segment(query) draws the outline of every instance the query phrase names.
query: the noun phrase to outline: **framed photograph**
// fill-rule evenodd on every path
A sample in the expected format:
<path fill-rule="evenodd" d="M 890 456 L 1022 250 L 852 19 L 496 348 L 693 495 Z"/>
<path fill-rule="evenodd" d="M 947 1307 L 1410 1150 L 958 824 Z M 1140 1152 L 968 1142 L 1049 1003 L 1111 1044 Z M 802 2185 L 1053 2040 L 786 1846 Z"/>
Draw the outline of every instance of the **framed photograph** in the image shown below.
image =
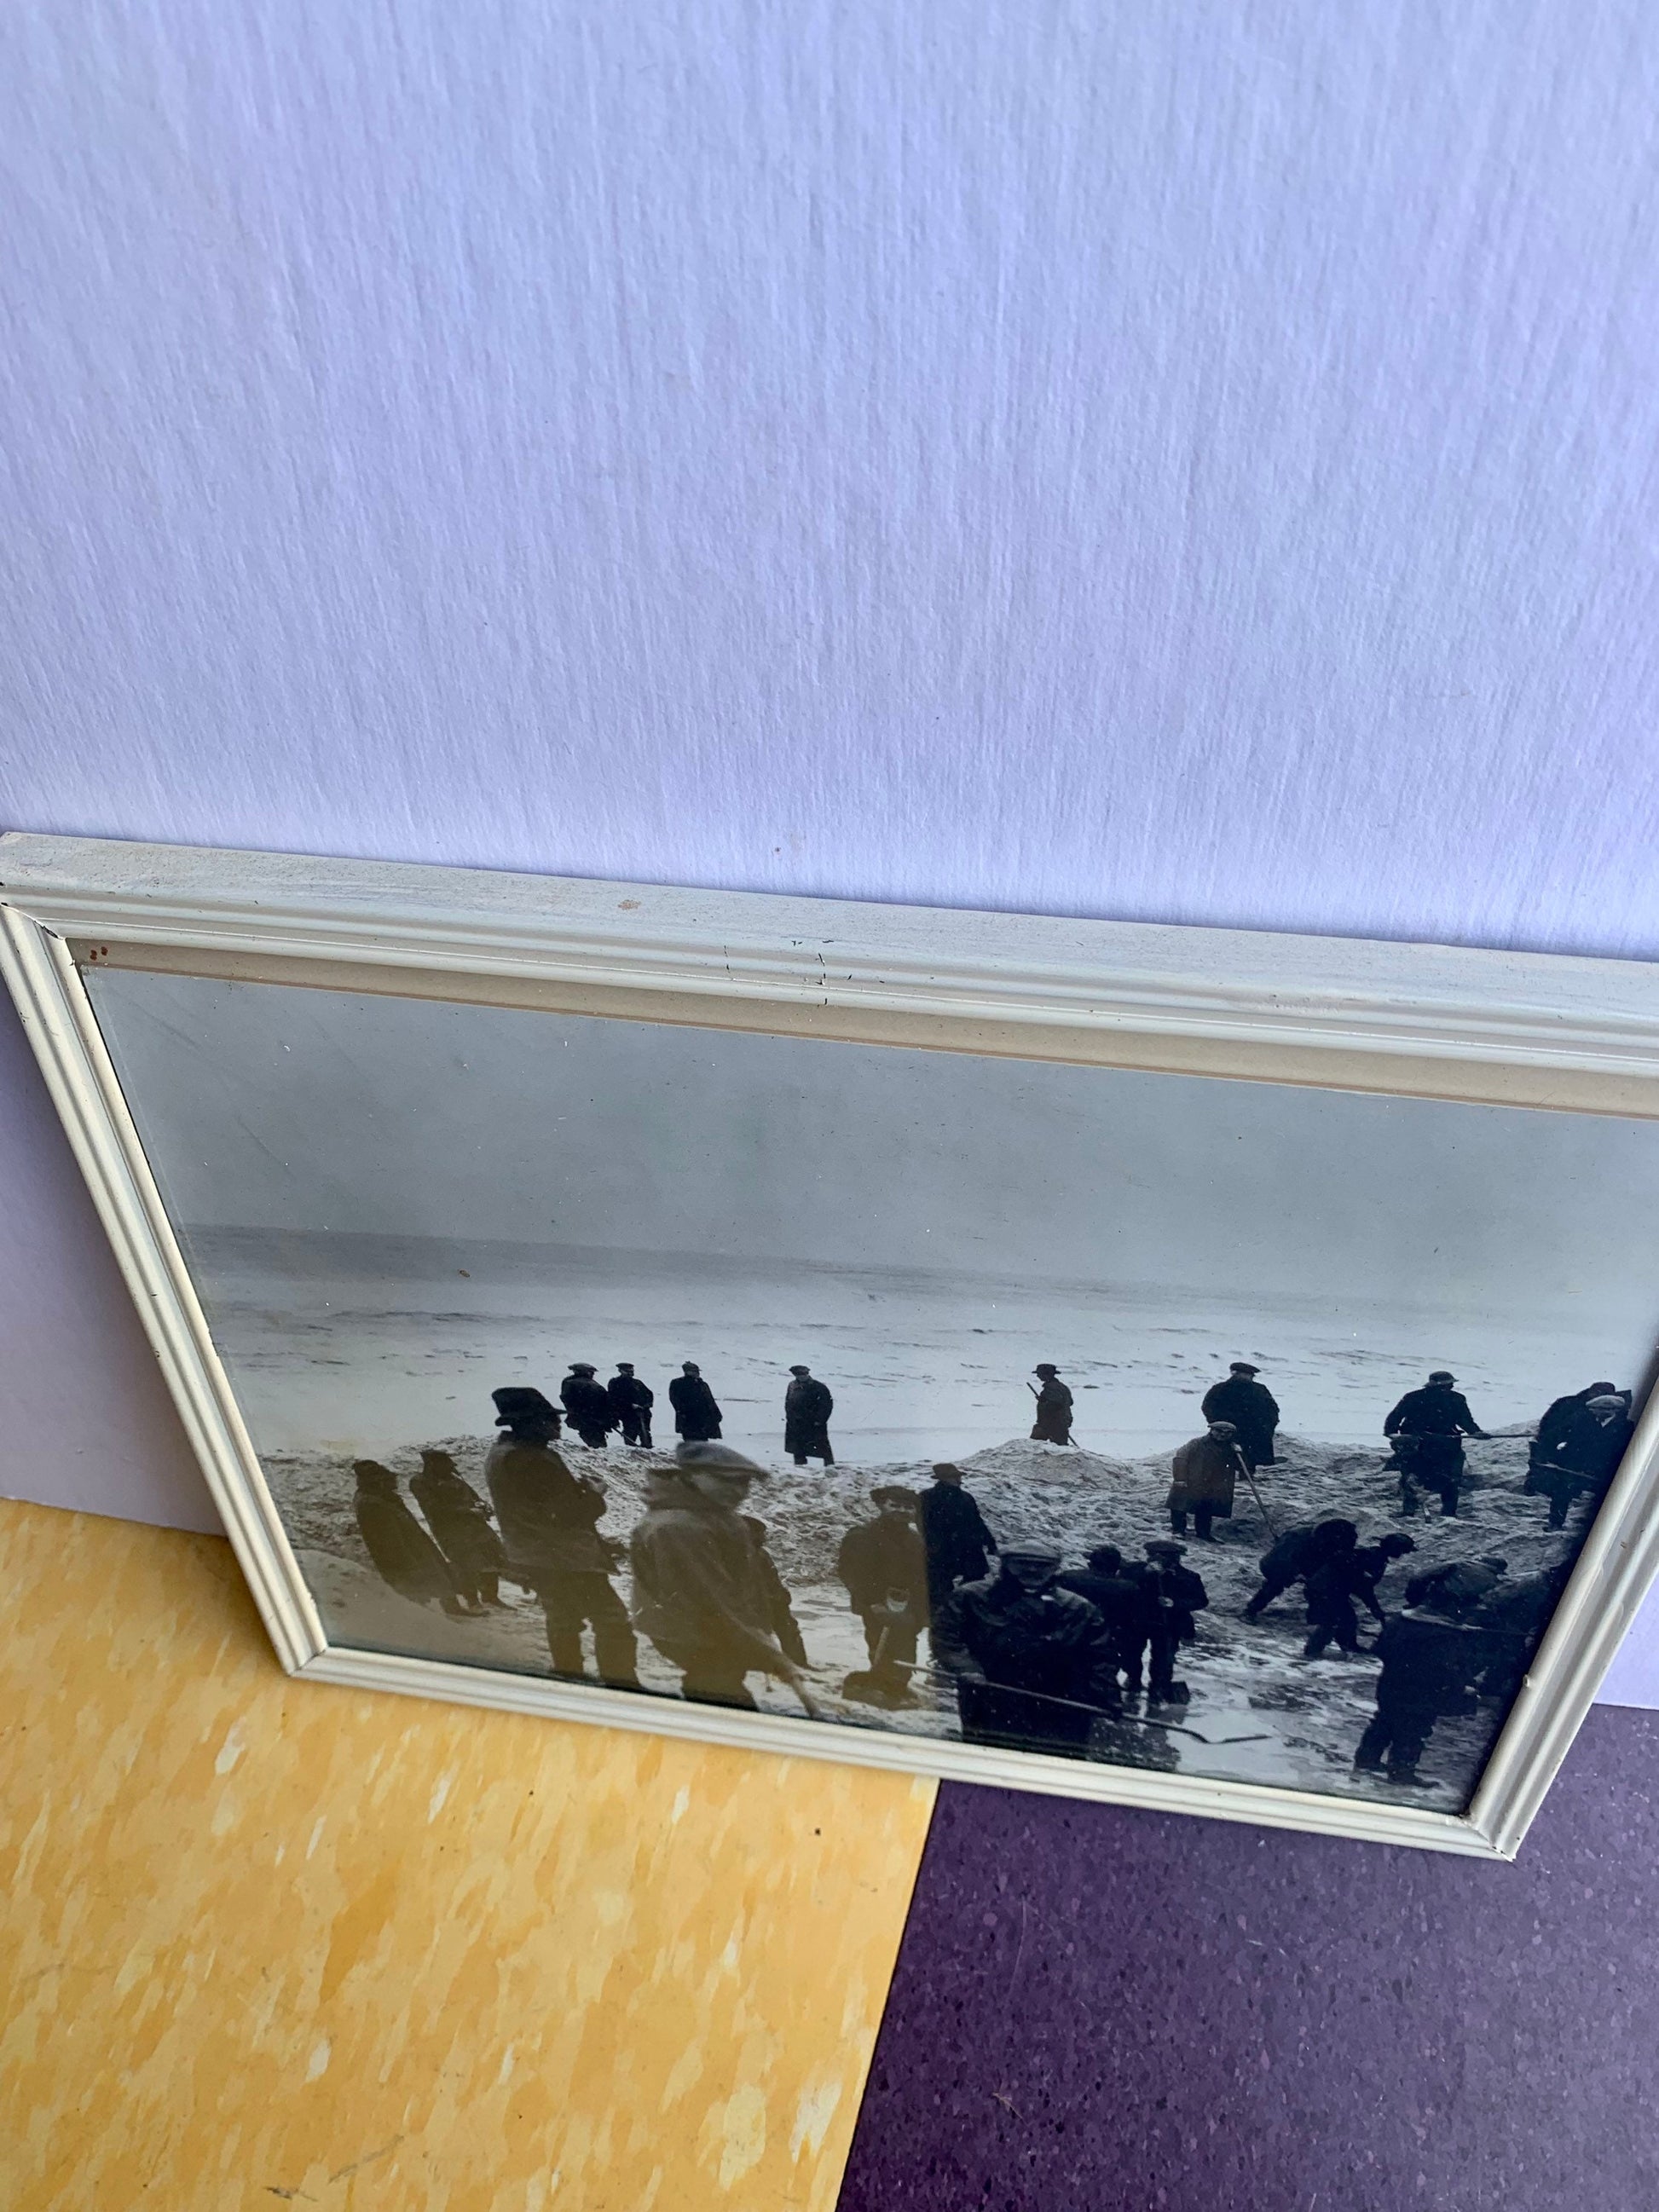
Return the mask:
<path fill-rule="evenodd" d="M 1512 1856 L 1659 1561 L 1651 1373 L 1659 1309 L 1659 969 L 1634 963 L 872 905 L 16 836 L 0 841 L 6 976 L 283 1664 L 307 1677 L 1012 1786 L 1498 1857 Z"/>

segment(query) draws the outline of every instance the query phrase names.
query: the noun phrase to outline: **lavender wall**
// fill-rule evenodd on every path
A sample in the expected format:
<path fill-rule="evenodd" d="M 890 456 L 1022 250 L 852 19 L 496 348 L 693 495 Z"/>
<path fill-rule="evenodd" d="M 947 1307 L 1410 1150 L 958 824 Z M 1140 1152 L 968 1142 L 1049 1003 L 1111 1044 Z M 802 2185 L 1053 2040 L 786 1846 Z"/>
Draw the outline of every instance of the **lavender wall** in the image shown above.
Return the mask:
<path fill-rule="evenodd" d="M 0 820 L 32 828 L 932 901 L 1648 954 L 1659 952 L 1650 736 L 1659 701 L 1650 458 L 1658 441 L 1659 18 L 1638 0 L 1200 3 L 1171 12 L 990 0 L 896 10 L 880 0 L 499 0 L 495 3 L 94 0 L 80 10 L 15 9 L 0 29 L 0 133 L 8 149 L 0 399 L 7 422 Z M 14 1038 L 0 1042 L 0 1165 L 23 1195 L 0 1212 L 1 1485 L 18 1493 L 198 1524 L 207 1513 Z M 1650 1615 L 1620 1678 L 1622 1695 L 1659 1698 L 1659 1618 Z"/>
<path fill-rule="evenodd" d="M 1659 2201 L 1659 2123 L 1650 2090 L 1659 2033 L 1659 1928 L 1653 1870 L 1659 1856 L 1659 1717 L 1608 1710 L 1593 1716 L 1514 1867 L 964 1789 L 941 1792 L 842 2197 L 843 2212 L 1553 2212 L 1577 2202 L 1624 2212 Z"/>

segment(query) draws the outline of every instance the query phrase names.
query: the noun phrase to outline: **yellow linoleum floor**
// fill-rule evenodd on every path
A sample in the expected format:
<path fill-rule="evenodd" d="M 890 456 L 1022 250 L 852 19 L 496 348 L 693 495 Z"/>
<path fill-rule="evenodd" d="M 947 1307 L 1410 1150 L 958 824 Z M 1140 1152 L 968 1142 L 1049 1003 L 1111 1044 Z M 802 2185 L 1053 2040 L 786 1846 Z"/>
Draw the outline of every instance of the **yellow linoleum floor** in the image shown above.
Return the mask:
<path fill-rule="evenodd" d="M 289 1681 L 278 1668 L 223 1540 L 0 1502 L 0 2201 L 9 2212 L 689 2212 L 832 2208 L 933 1798 L 931 1782 Z"/>

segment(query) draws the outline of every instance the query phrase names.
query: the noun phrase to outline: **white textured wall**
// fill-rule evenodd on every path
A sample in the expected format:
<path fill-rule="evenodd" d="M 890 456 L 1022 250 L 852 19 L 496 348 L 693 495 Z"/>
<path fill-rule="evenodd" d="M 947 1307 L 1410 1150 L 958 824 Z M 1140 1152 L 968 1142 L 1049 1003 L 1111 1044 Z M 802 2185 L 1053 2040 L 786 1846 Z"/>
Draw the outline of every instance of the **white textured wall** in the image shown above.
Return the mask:
<path fill-rule="evenodd" d="M 1659 428 L 1659 15 L 1642 0 L 1364 0 L 1101 7 L 1030 0 L 325 3 L 186 0 L 52 9 L 36 0 L 1 25 L 3 818 L 17 826 L 924 900 L 1659 955 L 1653 750 Z M 7 1044 L 3 1485 L 24 1493 L 198 1523 L 205 1510 L 27 1067 Z"/>

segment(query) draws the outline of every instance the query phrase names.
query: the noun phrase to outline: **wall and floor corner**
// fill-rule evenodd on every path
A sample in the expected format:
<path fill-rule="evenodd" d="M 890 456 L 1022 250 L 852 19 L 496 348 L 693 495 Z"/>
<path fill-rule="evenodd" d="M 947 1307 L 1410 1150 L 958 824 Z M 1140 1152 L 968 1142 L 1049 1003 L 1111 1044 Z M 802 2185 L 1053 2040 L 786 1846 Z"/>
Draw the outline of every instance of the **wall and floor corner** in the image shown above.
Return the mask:
<path fill-rule="evenodd" d="M 1288 0 L 1163 17 L 993 4 L 968 12 L 515 5 L 483 15 L 410 0 L 363 15 L 107 3 L 85 19 L 15 21 L 0 80 L 11 251 L 0 276 L 8 480 L 0 817 L 12 827 L 840 894 L 1659 957 L 1650 630 L 1659 23 L 1638 3 L 1319 11 Z M 21 1043 L 0 1043 L 0 1490 L 41 1504 L 6 1513 L 7 1836 L 27 1985 L 0 2050 L 33 2116 L 13 2138 L 19 2203 L 295 2203 L 594 2208 L 617 2202 L 830 2203 L 912 1876 L 918 1883 L 842 2201 L 872 2204 L 1542 2211 L 1586 2185 L 1620 2208 L 1652 2198 L 1654 1760 L 1659 1622 L 1638 1632 L 1517 1868 L 1472 1868 L 963 1790 L 944 1791 L 932 1829 L 908 1784 L 822 1772 L 784 1802 L 775 1769 L 289 1687 L 267 1660 L 214 1536 L 209 1507 Z M 636 2115 L 672 2092 L 684 2123 L 647 2141 Z"/>

